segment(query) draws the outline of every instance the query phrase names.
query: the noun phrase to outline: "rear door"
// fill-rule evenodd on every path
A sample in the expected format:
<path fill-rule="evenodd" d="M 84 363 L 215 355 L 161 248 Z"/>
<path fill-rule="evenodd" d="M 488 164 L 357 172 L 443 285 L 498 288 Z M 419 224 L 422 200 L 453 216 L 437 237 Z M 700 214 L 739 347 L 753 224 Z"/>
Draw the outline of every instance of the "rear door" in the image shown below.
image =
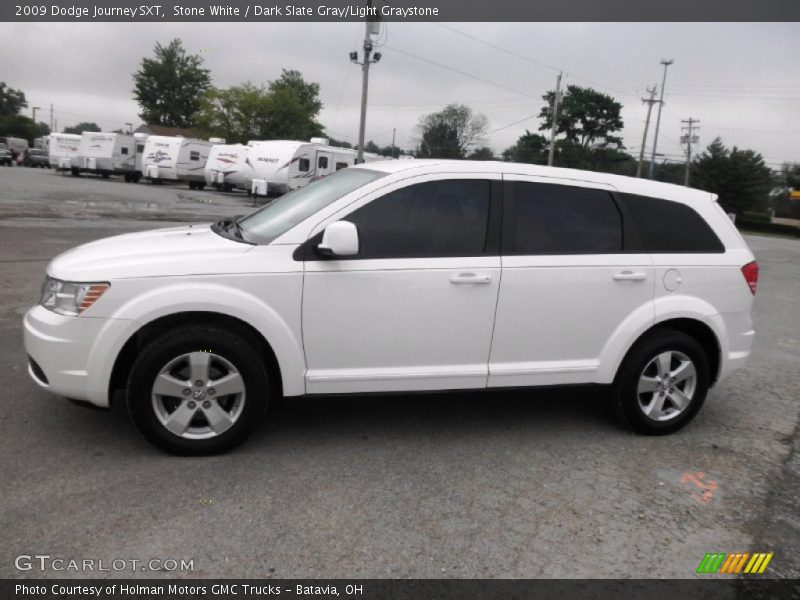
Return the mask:
<path fill-rule="evenodd" d="M 489 366 L 489 387 L 522 386 L 596 382 L 602 354 L 612 347 L 615 334 L 625 328 L 634 314 L 652 320 L 654 268 L 650 255 L 633 246 L 611 187 L 598 184 L 515 175 L 504 175 L 502 279 Z"/>
<path fill-rule="evenodd" d="M 315 176 L 320 177 L 330 174 L 334 170 L 333 166 L 333 157 L 331 152 L 321 150 L 317 152 L 317 171 Z"/>

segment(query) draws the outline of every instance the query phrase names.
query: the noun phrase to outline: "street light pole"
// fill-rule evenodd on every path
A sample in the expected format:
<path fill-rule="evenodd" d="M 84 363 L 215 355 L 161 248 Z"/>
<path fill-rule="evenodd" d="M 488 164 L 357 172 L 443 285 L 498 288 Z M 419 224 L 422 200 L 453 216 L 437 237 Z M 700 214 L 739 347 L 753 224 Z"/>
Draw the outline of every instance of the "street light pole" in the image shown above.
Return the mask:
<path fill-rule="evenodd" d="M 364 56 L 363 62 L 358 63 L 357 57 L 357 52 L 350 52 L 351 61 L 362 66 L 362 91 L 358 146 L 357 163 L 364 163 L 364 151 L 366 119 L 368 88 L 369 68 L 371 63 L 376 63 L 381 59 L 381 54 L 376 52 L 373 59 L 372 56 L 373 47 L 372 40 L 372 35 L 377 32 L 376 24 L 376 20 L 370 20 L 370 16 L 374 17 L 373 12 L 372 0 L 367 0 L 367 18 L 365 24 L 365 35 L 363 45 Z"/>
<path fill-rule="evenodd" d="M 672 59 L 661 59 L 660 64 L 664 65 L 664 69 L 659 104 L 654 135 L 653 147 L 649 169 L 649 177 L 651 180 L 654 176 L 655 157 L 657 149 L 657 145 L 662 109 L 664 102 L 665 85 L 668 67 L 675 61 Z"/>

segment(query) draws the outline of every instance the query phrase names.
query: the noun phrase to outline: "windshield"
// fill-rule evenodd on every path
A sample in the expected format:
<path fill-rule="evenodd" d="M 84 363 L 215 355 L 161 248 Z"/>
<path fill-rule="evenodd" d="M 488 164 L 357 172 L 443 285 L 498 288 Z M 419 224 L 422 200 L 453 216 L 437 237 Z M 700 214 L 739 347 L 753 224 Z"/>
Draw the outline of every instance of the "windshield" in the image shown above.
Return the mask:
<path fill-rule="evenodd" d="M 362 186 L 383 176 L 382 172 L 360 169 L 343 169 L 278 198 L 260 209 L 241 219 L 238 223 L 244 238 L 250 241 L 264 244 L 269 243 L 309 217 L 338 199 Z"/>

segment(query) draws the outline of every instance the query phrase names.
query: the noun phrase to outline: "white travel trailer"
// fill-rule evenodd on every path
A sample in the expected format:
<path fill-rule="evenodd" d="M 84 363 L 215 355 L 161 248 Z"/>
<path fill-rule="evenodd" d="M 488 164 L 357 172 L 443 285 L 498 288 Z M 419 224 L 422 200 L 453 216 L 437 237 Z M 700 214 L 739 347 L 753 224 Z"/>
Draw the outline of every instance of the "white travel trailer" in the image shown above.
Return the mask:
<path fill-rule="evenodd" d="M 71 165 L 71 171 L 74 176 L 82 172 L 92 173 L 107 178 L 111 175 L 123 175 L 126 181 L 137 181 L 140 174 L 135 170 L 136 160 L 136 145 L 134 136 L 125 134 L 92 132 L 82 132 L 80 141 L 78 155 L 72 158 Z"/>
<path fill-rule="evenodd" d="M 246 163 L 249 147 L 241 144 L 215 144 L 210 150 L 204 171 L 204 176 L 206 184 L 215 186 L 219 189 L 229 191 L 236 188 L 241 189 L 246 189 L 245 175 Z"/>
<path fill-rule="evenodd" d="M 208 141 L 179 137 L 150 135 L 145 142 L 141 166 L 141 173 L 153 182 L 158 183 L 168 181 L 187 181 L 191 189 L 203 189 L 206 184 L 204 170 L 212 144 Z"/>
<path fill-rule="evenodd" d="M 279 195 L 302 187 L 315 179 L 354 165 L 357 158 L 357 150 L 330 146 L 326 138 L 313 138 L 308 142 L 279 140 L 269 141 L 248 141 L 249 146 L 245 179 L 248 192 L 258 195 Z M 364 162 L 370 162 L 385 159 L 375 154 L 365 153 Z"/>
<path fill-rule="evenodd" d="M 71 169 L 72 163 L 72 159 L 78 156 L 79 148 L 81 139 L 81 135 L 74 134 L 54 133 L 49 135 L 47 143 L 49 162 L 52 168 L 58 171 L 67 171 Z"/>

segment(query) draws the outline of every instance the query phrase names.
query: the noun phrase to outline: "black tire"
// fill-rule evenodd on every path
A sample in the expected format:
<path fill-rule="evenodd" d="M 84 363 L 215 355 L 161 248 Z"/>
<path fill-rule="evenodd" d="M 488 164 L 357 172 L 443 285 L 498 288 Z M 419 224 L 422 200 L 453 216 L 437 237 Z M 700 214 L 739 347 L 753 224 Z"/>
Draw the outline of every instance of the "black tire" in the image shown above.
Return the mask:
<path fill-rule="evenodd" d="M 611 393 L 612 406 L 618 418 L 637 433 L 649 435 L 662 435 L 676 432 L 691 421 L 703 405 L 710 385 L 709 362 L 705 351 L 693 337 L 679 331 L 665 328 L 655 330 L 638 341 L 628 353 L 619 369 Z M 677 382 L 670 388 L 668 380 L 663 391 L 662 402 L 667 411 L 679 411 L 672 416 L 663 416 L 663 421 L 647 415 L 646 408 L 652 406 L 658 392 L 645 392 L 639 395 L 639 387 L 642 376 L 660 379 L 660 374 L 656 373 L 657 367 L 653 362 L 658 356 L 669 352 L 674 353 L 676 362 L 681 357 L 687 357 L 693 364 L 695 377 L 690 401 L 681 409 L 672 403 L 670 389 L 687 390 L 688 380 Z M 654 370 L 646 372 L 646 368 Z"/>
<path fill-rule="evenodd" d="M 127 405 L 131 419 L 146 439 L 159 448 L 170 453 L 184 455 L 207 455 L 225 452 L 241 443 L 254 431 L 267 407 L 270 389 L 267 371 L 254 343 L 223 328 L 211 325 L 187 325 L 174 329 L 151 341 L 140 353 L 131 370 L 127 385 Z M 243 403 L 237 417 L 227 430 L 203 439 L 190 439 L 172 432 L 162 423 L 158 415 L 152 390 L 156 378 L 165 366 L 178 357 L 196 352 L 209 352 L 234 366 L 244 383 Z M 205 413 L 198 405 L 189 427 L 199 418 L 203 422 Z M 193 393 L 185 399 L 169 399 L 176 404 L 181 405 L 197 397 Z M 198 402 L 212 399 L 210 390 L 207 397 L 203 396 Z M 230 401 L 232 397 L 224 397 L 221 401 Z"/>
<path fill-rule="evenodd" d="M 79 176 L 80 172 L 79 169 L 75 168 L 70 168 L 70 172 L 73 177 L 75 177 Z"/>
<path fill-rule="evenodd" d="M 195 182 L 190 182 L 192 181 L 188 182 L 188 187 L 190 190 L 194 190 L 196 189 L 196 185 Z"/>
<path fill-rule="evenodd" d="M 201 182 L 198 182 L 196 186 L 198 190 L 202 191 L 203 190 L 204 190 L 206 184 Z"/>

